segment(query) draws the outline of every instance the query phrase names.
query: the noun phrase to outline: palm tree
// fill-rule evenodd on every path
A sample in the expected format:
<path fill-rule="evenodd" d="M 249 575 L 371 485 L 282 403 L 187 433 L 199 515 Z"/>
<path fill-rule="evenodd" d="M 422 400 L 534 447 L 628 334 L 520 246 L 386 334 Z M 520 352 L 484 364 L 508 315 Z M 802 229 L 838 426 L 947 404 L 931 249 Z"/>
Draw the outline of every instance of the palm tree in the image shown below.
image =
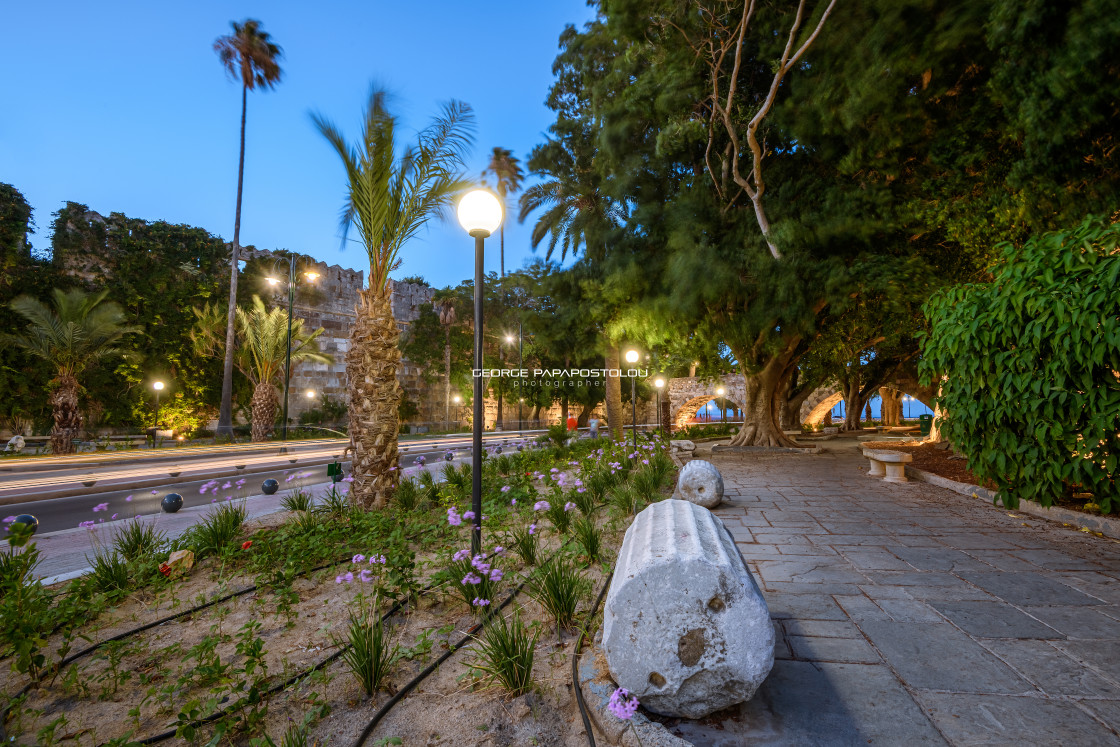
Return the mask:
<path fill-rule="evenodd" d="M 470 185 L 461 177 L 464 150 L 470 145 L 473 115 L 467 105 L 454 101 L 419 135 L 417 144 L 397 153 L 396 131 L 397 119 L 387 111 L 387 92 L 374 87 L 370 93 L 359 141 L 354 147 L 348 144 L 338 128 L 318 114 L 312 120 L 342 160 L 348 183 L 348 192 L 341 218 L 344 241 L 350 228 L 357 228 L 370 260 L 369 289 L 360 291 L 347 357 L 350 431 L 354 446 L 352 496 L 359 504 L 379 508 L 385 506 L 398 481 L 399 386 L 396 374 L 400 365 L 399 332 L 390 306 L 389 273 L 399 266 L 401 248 L 430 218 L 442 214 L 451 204 L 454 196 Z"/>
<path fill-rule="evenodd" d="M 445 339 L 444 359 L 445 377 L 445 422 L 450 422 L 449 414 L 451 397 L 451 329 L 457 323 L 456 299 L 454 291 L 447 289 L 436 292 L 433 298 L 433 303 L 439 317 L 439 322 L 444 329 Z"/>
<path fill-rule="evenodd" d="M 583 163 L 558 141 L 550 141 L 534 150 L 534 160 L 548 165 L 533 172 L 542 174 L 546 179 L 531 186 L 521 195 L 519 222 L 524 222 L 529 215 L 538 210 L 544 210 L 534 225 L 531 235 L 531 245 L 535 249 L 545 237 L 550 237 L 545 259 L 549 261 L 558 244 L 561 249 L 561 261 L 569 251 L 576 255 L 582 245 L 586 261 L 594 264 L 602 261 L 607 250 L 601 236 L 625 217 L 625 213 L 605 196 L 589 164 Z M 624 414 L 622 408 L 620 377 L 608 374 L 606 381 L 606 404 L 608 425 L 614 439 L 622 440 Z M 608 371 L 620 369 L 620 357 L 617 343 L 604 336 L 604 365 Z"/>
<path fill-rule="evenodd" d="M 79 377 L 100 360 L 117 355 L 128 355 L 117 343 L 127 334 L 140 331 L 139 327 L 127 325 L 123 309 L 116 302 L 105 302 L 108 291 L 92 294 L 79 290 L 65 291 L 57 289 L 52 291 L 53 309 L 32 296 L 22 295 L 12 301 L 9 307 L 30 323 L 25 335 L 3 335 L 0 341 L 20 347 L 55 367 L 56 373 L 51 382 L 54 388 L 49 400 L 52 407 L 54 424 L 51 435 L 51 449 L 54 454 L 73 454 L 73 439 L 82 433 L 83 422 L 78 403 L 80 388 Z"/>
<path fill-rule="evenodd" d="M 222 392 L 218 424 L 218 434 L 229 434 L 232 430 L 232 377 L 235 342 L 235 314 L 237 307 L 238 262 L 245 153 L 247 94 L 248 90 L 273 89 L 283 74 L 277 61 L 282 57 L 282 49 L 272 42 L 268 33 L 262 31 L 260 21 L 248 19 L 242 23 L 231 22 L 233 34 L 217 38 L 213 47 L 228 75 L 242 83 L 242 105 L 240 135 L 240 148 L 234 234 L 231 250 L 231 283 L 228 307 Z"/>
<path fill-rule="evenodd" d="M 504 205 L 507 196 L 520 190 L 524 175 L 518 159 L 513 156 L 511 150 L 494 146 L 489 165 L 483 172 L 483 178 L 488 174 L 494 174 L 496 181 L 496 190 Z M 504 230 L 505 220 L 500 227 L 500 276 L 504 279 Z"/>
<path fill-rule="evenodd" d="M 263 301 L 254 294 L 252 309 L 236 308 L 236 317 L 238 338 L 234 363 L 254 386 L 251 402 L 252 442 L 267 441 L 271 435 L 279 407 L 278 380 L 283 376 L 288 346 L 288 315 L 284 308 L 267 309 Z M 330 355 L 319 352 L 316 340 L 324 332 L 323 328 L 305 332 L 303 319 L 293 318 L 291 336 L 291 364 L 293 368 L 301 362 L 330 363 L 334 361 Z M 196 325 L 191 334 L 197 353 L 212 354 L 220 348 L 220 310 L 208 304 L 201 309 L 195 308 Z"/>

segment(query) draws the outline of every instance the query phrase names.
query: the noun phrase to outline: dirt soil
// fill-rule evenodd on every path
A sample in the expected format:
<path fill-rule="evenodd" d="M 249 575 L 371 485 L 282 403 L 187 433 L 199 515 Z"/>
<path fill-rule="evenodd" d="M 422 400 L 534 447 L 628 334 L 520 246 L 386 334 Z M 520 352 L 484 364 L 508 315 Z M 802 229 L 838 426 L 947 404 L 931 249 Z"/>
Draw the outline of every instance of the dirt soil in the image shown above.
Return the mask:
<path fill-rule="evenodd" d="M 911 453 L 913 460 L 910 466 L 954 481 L 970 485 L 979 485 L 990 490 L 996 490 L 996 485 L 989 480 L 982 482 L 968 470 L 967 460 L 950 449 L 942 448 L 944 444 L 921 444 L 917 442 L 883 442 L 869 441 L 861 444 L 862 447 L 876 449 L 886 449 Z"/>

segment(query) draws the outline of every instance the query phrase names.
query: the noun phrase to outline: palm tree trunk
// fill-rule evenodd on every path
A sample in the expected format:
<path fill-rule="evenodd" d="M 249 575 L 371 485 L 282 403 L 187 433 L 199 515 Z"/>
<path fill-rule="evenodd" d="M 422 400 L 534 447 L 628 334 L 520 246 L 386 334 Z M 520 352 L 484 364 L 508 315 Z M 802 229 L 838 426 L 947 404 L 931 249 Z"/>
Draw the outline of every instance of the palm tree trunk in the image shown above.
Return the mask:
<path fill-rule="evenodd" d="M 445 378 L 445 427 L 449 428 L 450 416 L 451 388 L 451 356 L 450 333 L 450 326 L 445 327 L 445 347 L 444 356 Z"/>
<path fill-rule="evenodd" d="M 505 275 L 504 266 L 504 222 L 500 226 L 500 275 L 503 280 Z"/>
<path fill-rule="evenodd" d="M 399 332 L 391 310 L 391 295 L 385 287 L 359 291 L 359 302 L 346 356 L 348 385 L 350 399 L 349 408 L 350 431 L 354 442 L 352 500 L 365 507 L 384 508 L 397 485 L 399 461 L 398 445 L 400 389 L 397 376 L 401 355 L 398 345 Z"/>
<path fill-rule="evenodd" d="M 243 84 L 242 109 L 240 135 L 240 148 L 234 234 L 231 250 L 231 282 L 228 311 L 225 355 L 223 365 L 223 383 L 217 431 L 218 435 L 232 434 L 232 404 L 233 364 L 235 341 L 235 321 L 237 302 L 238 265 L 239 255 L 239 237 L 242 205 L 247 99 L 247 87 Z"/>
<path fill-rule="evenodd" d="M 619 376 L 610 372 L 620 370 L 620 360 L 619 351 L 617 345 L 609 344 L 605 358 L 605 366 L 608 371 L 606 383 L 606 402 L 608 427 L 613 440 L 621 442 L 624 438 L 623 423 L 624 417 L 621 398 L 621 380 Z"/>
<path fill-rule="evenodd" d="M 83 421 L 78 405 L 79 386 L 77 380 L 72 376 L 61 376 L 56 380 L 58 385 L 49 401 L 53 410 L 53 426 L 50 443 L 52 454 L 70 454 L 74 452 L 73 439 L 81 434 Z"/>
<path fill-rule="evenodd" d="M 261 382 L 255 387 L 251 403 L 252 420 L 251 424 L 252 442 L 261 442 L 269 440 L 273 432 L 279 401 L 275 387 L 270 382 Z"/>

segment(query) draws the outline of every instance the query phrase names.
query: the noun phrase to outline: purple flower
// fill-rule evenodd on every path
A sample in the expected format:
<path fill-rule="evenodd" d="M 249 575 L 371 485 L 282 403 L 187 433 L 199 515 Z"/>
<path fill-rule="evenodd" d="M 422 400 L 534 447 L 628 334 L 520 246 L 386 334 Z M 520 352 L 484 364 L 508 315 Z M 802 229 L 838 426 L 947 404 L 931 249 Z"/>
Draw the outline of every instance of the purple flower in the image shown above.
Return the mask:
<path fill-rule="evenodd" d="M 453 562 L 458 562 L 463 560 L 469 557 L 469 549 L 462 549 L 453 554 Z"/>
<path fill-rule="evenodd" d="M 125 501 L 127 502 L 131 502 L 133 497 L 132 495 L 128 495 L 130 496 L 126 496 Z"/>
<path fill-rule="evenodd" d="M 380 564 L 384 565 L 387 561 L 385 555 L 371 555 L 369 558 L 369 564 Z"/>
<path fill-rule="evenodd" d="M 476 597 L 472 602 L 472 605 L 480 607 L 488 606 L 490 604 L 490 600 L 486 599 L 481 599 Z"/>
<path fill-rule="evenodd" d="M 245 478 L 241 478 L 243 479 L 238 480 L 235 484 L 238 488 L 243 487 L 246 483 L 247 482 Z"/>
<path fill-rule="evenodd" d="M 367 557 L 359 552 L 352 557 L 352 563 L 357 564 L 365 561 Z"/>
<path fill-rule="evenodd" d="M 517 499 L 511 499 L 511 506 L 516 506 L 517 504 Z"/>
<path fill-rule="evenodd" d="M 644 465 L 648 465 L 649 464 L 649 460 L 647 459 L 643 459 L 642 462 Z"/>
<path fill-rule="evenodd" d="M 336 583 L 338 584 L 345 583 L 349 584 L 353 582 L 354 578 L 354 574 L 351 572 L 347 572 L 336 577 Z"/>
<path fill-rule="evenodd" d="M 232 483 L 227 481 L 221 486 L 222 490 L 226 490 L 231 488 L 232 487 Z"/>
<path fill-rule="evenodd" d="M 542 500 L 535 503 L 534 506 L 534 511 L 548 511 L 551 507 L 548 501 Z"/>
<path fill-rule="evenodd" d="M 489 578 L 490 581 L 495 582 L 501 581 L 504 574 L 501 569 L 494 568 L 490 571 Z"/>
<path fill-rule="evenodd" d="M 571 511 L 572 509 L 576 508 L 576 504 L 570 501 L 565 504 L 564 509 L 565 512 Z"/>
<path fill-rule="evenodd" d="M 534 523 L 529 525 L 529 534 L 532 535 L 536 533 L 537 529 L 537 525 Z"/>
<path fill-rule="evenodd" d="M 106 503 L 101 503 L 97 505 L 93 508 L 93 512 L 107 511 L 110 504 Z"/>
<path fill-rule="evenodd" d="M 582 493 L 586 492 L 586 488 L 582 487 L 577 488 L 577 490 L 578 493 Z"/>
<path fill-rule="evenodd" d="M 354 480 L 353 476 L 345 476 L 342 481 L 345 482 L 353 482 Z"/>
<path fill-rule="evenodd" d="M 462 518 L 453 506 L 448 509 L 448 521 L 451 526 L 460 526 L 462 522 Z"/>
<path fill-rule="evenodd" d="M 111 516 L 111 520 L 116 520 L 119 514 L 117 513 L 115 513 Z"/>
<path fill-rule="evenodd" d="M 368 569 L 362 569 L 359 574 L 359 580 L 363 583 L 368 583 L 372 581 L 374 577 L 374 575 L 372 571 Z"/>
<path fill-rule="evenodd" d="M 2 521 L 2 523 L 8 524 L 14 522 L 16 518 L 14 515 L 12 515 L 5 517 Z"/>
<path fill-rule="evenodd" d="M 158 494 L 158 490 L 152 490 L 150 494 L 152 495 L 156 495 Z"/>
<path fill-rule="evenodd" d="M 618 718 L 624 720 L 630 720 L 635 714 L 639 705 L 639 701 L 636 696 L 632 696 L 628 690 L 624 688 L 619 688 L 612 694 L 608 704 L 608 709 Z"/>
<path fill-rule="evenodd" d="M 211 503 L 216 503 L 217 499 L 218 498 L 211 498 Z"/>
<path fill-rule="evenodd" d="M 553 467 L 553 468 L 550 469 L 550 473 L 555 473 L 559 472 L 558 468 Z"/>
<path fill-rule="evenodd" d="M 95 525 L 95 521 L 89 520 L 85 521 L 79 523 L 78 527 L 88 529 L 93 527 Z"/>
<path fill-rule="evenodd" d="M 505 553 L 505 548 L 501 546 L 494 546 L 492 555 L 497 556 L 501 556 Z"/>
<path fill-rule="evenodd" d="M 462 514 L 462 518 L 466 520 L 473 520 L 476 516 L 473 510 L 468 510 Z"/>
<path fill-rule="evenodd" d="M 501 488 L 501 492 L 507 492 L 511 489 L 510 486 L 506 485 Z"/>
<path fill-rule="evenodd" d="M 484 555 L 477 555 L 472 559 L 471 564 L 477 570 L 484 574 L 489 572 L 491 567 L 488 563 L 484 562 Z"/>
<path fill-rule="evenodd" d="M 461 582 L 462 585 L 476 585 L 482 583 L 482 578 L 473 572 L 470 572 L 464 576 Z"/>

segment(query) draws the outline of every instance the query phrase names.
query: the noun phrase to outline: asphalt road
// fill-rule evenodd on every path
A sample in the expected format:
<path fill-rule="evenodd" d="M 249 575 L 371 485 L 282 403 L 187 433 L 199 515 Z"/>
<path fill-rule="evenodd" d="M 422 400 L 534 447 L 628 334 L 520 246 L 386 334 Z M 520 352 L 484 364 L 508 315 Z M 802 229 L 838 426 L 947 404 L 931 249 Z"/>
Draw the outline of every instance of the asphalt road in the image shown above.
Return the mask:
<path fill-rule="evenodd" d="M 281 455 L 274 453 L 254 456 L 213 454 L 181 464 L 117 464 L 107 463 L 79 468 L 52 469 L 46 465 L 41 470 L 0 474 L 0 516 L 10 516 L 28 513 L 39 519 L 39 534 L 73 528 L 85 521 L 120 520 L 159 512 L 162 499 L 171 492 L 183 495 L 184 506 L 194 506 L 260 494 L 263 481 L 271 477 L 281 483 L 281 490 L 328 481 L 327 464 L 335 459 L 347 442 L 340 441 L 326 447 L 318 446 Z M 424 456 L 430 466 L 442 461 L 446 450 L 455 450 L 457 462 L 469 456 L 471 438 L 467 435 L 402 441 L 401 468 L 415 467 L 418 456 Z M 485 434 L 484 443 L 489 445 L 507 444 L 511 449 L 519 439 L 515 432 Z M 169 476 L 178 467 L 183 468 L 178 477 Z M 207 482 L 213 486 L 210 490 L 199 492 Z M 93 510 L 106 503 L 105 510 Z M 349 471 L 348 461 L 342 464 Z"/>

